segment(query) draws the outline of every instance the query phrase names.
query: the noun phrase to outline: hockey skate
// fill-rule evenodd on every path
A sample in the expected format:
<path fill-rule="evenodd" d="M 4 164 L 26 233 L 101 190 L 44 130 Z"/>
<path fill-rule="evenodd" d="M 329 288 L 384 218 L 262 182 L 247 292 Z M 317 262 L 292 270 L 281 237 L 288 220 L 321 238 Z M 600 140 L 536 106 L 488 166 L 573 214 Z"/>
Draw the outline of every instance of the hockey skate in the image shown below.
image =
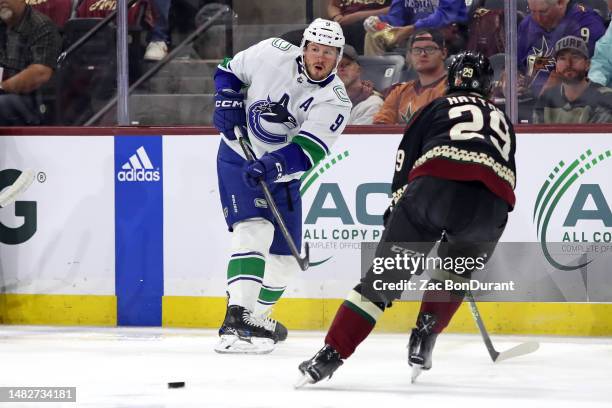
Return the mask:
<path fill-rule="evenodd" d="M 331 378 L 336 369 L 343 364 L 340 354 L 329 345 L 325 345 L 314 357 L 301 363 L 298 368 L 302 375 L 302 377 L 295 383 L 295 388 L 299 388 L 307 384 L 314 384 L 326 378 Z"/>
<path fill-rule="evenodd" d="M 417 323 L 417 327 L 412 329 L 408 347 L 408 363 L 412 368 L 411 382 L 414 383 L 423 370 L 429 370 L 432 366 L 432 356 L 433 350 L 438 333 L 433 333 L 432 330 L 436 322 L 435 316 L 430 313 L 423 313 L 418 316 Z"/>
<path fill-rule="evenodd" d="M 271 313 L 271 309 L 268 309 L 268 312 L 258 317 L 262 320 L 262 322 L 265 328 L 273 334 L 277 342 L 281 342 L 285 341 L 288 335 L 288 330 L 283 324 L 276 320 L 269 317 Z"/>
<path fill-rule="evenodd" d="M 227 308 L 225 319 L 219 331 L 220 341 L 215 347 L 215 351 L 219 353 L 236 354 L 266 354 L 272 352 L 282 333 L 283 326 L 271 319 L 268 320 L 256 317 L 247 309 L 238 305 L 232 305 Z M 284 336 L 286 339 L 286 329 L 284 329 Z"/>

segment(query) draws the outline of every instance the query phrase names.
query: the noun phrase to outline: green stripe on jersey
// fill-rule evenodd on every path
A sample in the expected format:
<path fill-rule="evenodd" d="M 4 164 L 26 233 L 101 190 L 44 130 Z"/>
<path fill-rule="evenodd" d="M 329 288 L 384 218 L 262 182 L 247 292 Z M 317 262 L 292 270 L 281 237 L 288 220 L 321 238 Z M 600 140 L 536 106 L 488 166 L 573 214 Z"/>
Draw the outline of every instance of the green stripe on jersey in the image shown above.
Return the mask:
<path fill-rule="evenodd" d="M 230 57 L 226 57 L 220 62 L 219 66 L 225 69 L 227 69 L 229 64 L 229 62 L 233 59 Z"/>
<path fill-rule="evenodd" d="M 265 267 L 265 260 L 261 258 L 257 257 L 243 257 L 245 258 L 233 259 L 229 261 L 227 273 L 227 278 L 230 279 L 240 275 L 245 276 L 253 276 L 258 278 L 263 279 Z"/>
<path fill-rule="evenodd" d="M 300 146 L 310 158 L 312 162 L 313 167 L 325 157 L 326 155 L 324 148 L 317 143 L 313 141 L 313 140 L 302 135 L 297 135 L 291 140 Z"/>

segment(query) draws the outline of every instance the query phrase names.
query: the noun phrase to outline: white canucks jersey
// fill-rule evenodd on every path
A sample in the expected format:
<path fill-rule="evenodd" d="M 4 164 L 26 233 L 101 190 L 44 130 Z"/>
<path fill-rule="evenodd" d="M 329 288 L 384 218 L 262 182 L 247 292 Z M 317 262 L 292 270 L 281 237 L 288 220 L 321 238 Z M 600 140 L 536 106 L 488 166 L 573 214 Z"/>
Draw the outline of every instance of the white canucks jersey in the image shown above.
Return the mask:
<path fill-rule="evenodd" d="M 273 38 L 261 42 L 239 53 L 228 63 L 220 65 L 219 68 L 235 75 L 246 87 L 245 107 L 250 142 L 257 157 L 261 157 L 265 153 L 277 150 L 292 142 L 299 144 L 314 165 L 329 153 L 330 148 L 348 123 L 352 106 L 342 82 L 336 75 L 320 84 L 310 82 L 304 74 L 301 59 L 302 53 L 301 49 L 281 39 Z M 236 152 L 244 157 L 238 142 L 225 139 L 226 143 Z M 285 181 L 299 177 L 299 174 L 292 174 L 278 181 Z"/>

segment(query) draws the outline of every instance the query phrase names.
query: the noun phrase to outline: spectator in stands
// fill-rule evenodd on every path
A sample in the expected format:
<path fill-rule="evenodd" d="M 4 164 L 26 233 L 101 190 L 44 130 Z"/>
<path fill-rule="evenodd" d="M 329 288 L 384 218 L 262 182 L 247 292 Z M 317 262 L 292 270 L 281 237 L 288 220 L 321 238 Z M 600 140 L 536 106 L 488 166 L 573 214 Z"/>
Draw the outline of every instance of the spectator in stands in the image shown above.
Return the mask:
<path fill-rule="evenodd" d="M 587 78 L 590 63 L 589 58 L 589 52 L 587 44 L 582 38 L 574 36 L 566 36 L 558 41 L 555 46 L 556 73 L 563 80 L 561 84 L 550 88 L 544 92 L 536 104 L 534 111 L 534 123 L 575 123 L 612 123 L 612 89 L 590 81 Z"/>
<path fill-rule="evenodd" d="M 419 109 L 435 99 L 445 94 L 447 73 L 445 63 L 447 51 L 443 35 L 438 30 L 424 29 L 416 32 L 410 40 L 407 58 L 411 58 L 413 67 L 418 75 L 417 79 L 395 86 L 384 100 L 384 104 L 374 118 L 374 124 L 406 124 Z"/>
<path fill-rule="evenodd" d="M 79 18 L 104 18 L 116 10 L 117 0 L 78 0 L 76 11 L 76 16 Z M 141 0 L 135 2 L 128 10 L 128 26 L 133 27 L 137 26 L 141 23 L 141 19 L 144 9 L 144 18 L 150 26 L 152 18 L 150 15 L 149 7 L 147 7 L 149 1 Z"/>
<path fill-rule="evenodd" d="M 364 51 L 365 55 L 382 55 L 391 48 L 402 45 L 415 31 L 423 28 L 442 29 L 454 23 L 466 23 L 468 18 L 467 8 L 464 0 L 393 0 L 389 12 L 384 15 L 370 17 L 363 22 L 366 30 L 365 45 Z"/>
<path fill-rule="evenodd" d="M 601 84 L 608 87 L 612 87 L 612 24 L 610 24 L 604 36 L 597 41 L 593 58 L 591 60 L 591 66 L 589 72 L 589 78 L 590 80 Z M 608 8 L 612 14 L 612 0 L 608 0 Z"/>
<path fill-rule="evenodd" d="M 498 53 L 505 53 L 505 27 L 504 10 L 500 9 L 495 9 L 477 8 L 471 17 L 468 28 L 469 34 L 469 38 L 466 47 L 467 50 L 479 52 L 488 57 Z"/>
<path fill-rule="evenodd" d="M 590 56 L 592 56 L 596 41 L 604 34 L 605 27 L 602 18 L 594 11 L 579 3 L 575 3 L 568 0 L 528 0 L 530 14 L 519 24 L 517 62 L 521 73 L 519 82 L 528 88 L 519 89 L 519 93 L 531 92 L 535 97 L 540 94 L 551 72 L 555 72 L 555 60 L 553 56 L 554 45 L 560 39 L 569 35 L 581 37 L 587 42 Z"/>
<path fill-rule="evenodd" d="M 152 0 L 153 22 L 152 28 L 149 34 L 149 42 L 143 59 L 151 61 L 158 61 L 163 59 L 168 53 L 168 47 L 170 43 L 169 30 L 169 13 L 171 2 L 171 0 Z"/>
<path fill-rule="evenodd" d="M 344 34 L 347 43 L 353 45 L 359 54 L 363 54 L 364 50 L 364 43 L 365 31 L 363 23 L 366 18 L 386 13 L 388 12 L 391 0 L 328 0 L 327 12 L 329 19 L 338 22 L 342 27 Z"/>
<path fill-rule="evenodd" d="M 61 47 L 61 38 L 55 24 L 46 16 L 27 5 L 24 0 L 0 0 L 0 71 L 0 126 L 36 125 L 40 123 L 41 114 L 37 100 L 37 94 L 41 87 L 51 79 Z"/>
<path fill-rule="evenodd" d="M 348 125 L 369 125 L 373 123 L 374 116 L 379 110 L 383 103 L 382 95 L 375 90 L 371 81 L 366 81 L 361 79 L 361 67 L 358 60 L 358 55 L 355 49 L 350 45 L 345 45 L 343 55 L 338 67 L 338 75 L 344 84 L 350 100 L 353 105 Z"/>
<path fill-rule="evenodd" d="M 167 54 L 168 28 L 168 16 L 170 4 L 170 0 L 141 0 L 135 2 L 128 10 L 128 26 L 131 28 L 140 28 L 142 24 L 153 28 L 149 34 L 149 43 L 145 55 L 145 59 L 161 59 Z M 80 0 L 76 9 L 76 16 L 79 18 L 105 18 L 116 10 L 117 0 Z M 154 3 L 155 10 L 149 7 L 150 3 Z"/>
<path fill-rule="evenodd" d="M 46 15 L 61 29 L 62 29 L 66 22 L 71 17 L 72 9 L 72 0 L 26 0 L 26 4 L 31 5 L 36 10 Z"/>

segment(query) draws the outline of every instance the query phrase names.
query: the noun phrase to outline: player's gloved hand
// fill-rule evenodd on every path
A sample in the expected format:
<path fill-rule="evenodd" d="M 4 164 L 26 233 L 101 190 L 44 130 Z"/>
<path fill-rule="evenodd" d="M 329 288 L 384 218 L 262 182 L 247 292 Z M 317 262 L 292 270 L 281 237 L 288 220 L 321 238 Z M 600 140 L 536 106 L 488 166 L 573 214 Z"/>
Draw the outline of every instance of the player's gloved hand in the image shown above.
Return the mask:
<path fill-rule="evenodd" d="M 260 159 L 246 162 L 243 175 L 244 181 L 249 187 L 255 189 L 259 184 L 259 180 L 262 179 L 268 183 L 273 182 L 285 175 L 286 163 L 284 158 L 282 155 L 273 153 L 265 153 Z"/>
<path fill-rule="evenodd" d="M 246 136 L 246 113 L 244 107 L 244 95 L 229 89 L 225 89 L 218 91 L 215 95 L 215 108 L 213 120 L 215 126 L 228 140 L 236 140 L 237 137 L 234 132 L 234 127 L 239 126 L 243 129 L 242 133 Z"/>

